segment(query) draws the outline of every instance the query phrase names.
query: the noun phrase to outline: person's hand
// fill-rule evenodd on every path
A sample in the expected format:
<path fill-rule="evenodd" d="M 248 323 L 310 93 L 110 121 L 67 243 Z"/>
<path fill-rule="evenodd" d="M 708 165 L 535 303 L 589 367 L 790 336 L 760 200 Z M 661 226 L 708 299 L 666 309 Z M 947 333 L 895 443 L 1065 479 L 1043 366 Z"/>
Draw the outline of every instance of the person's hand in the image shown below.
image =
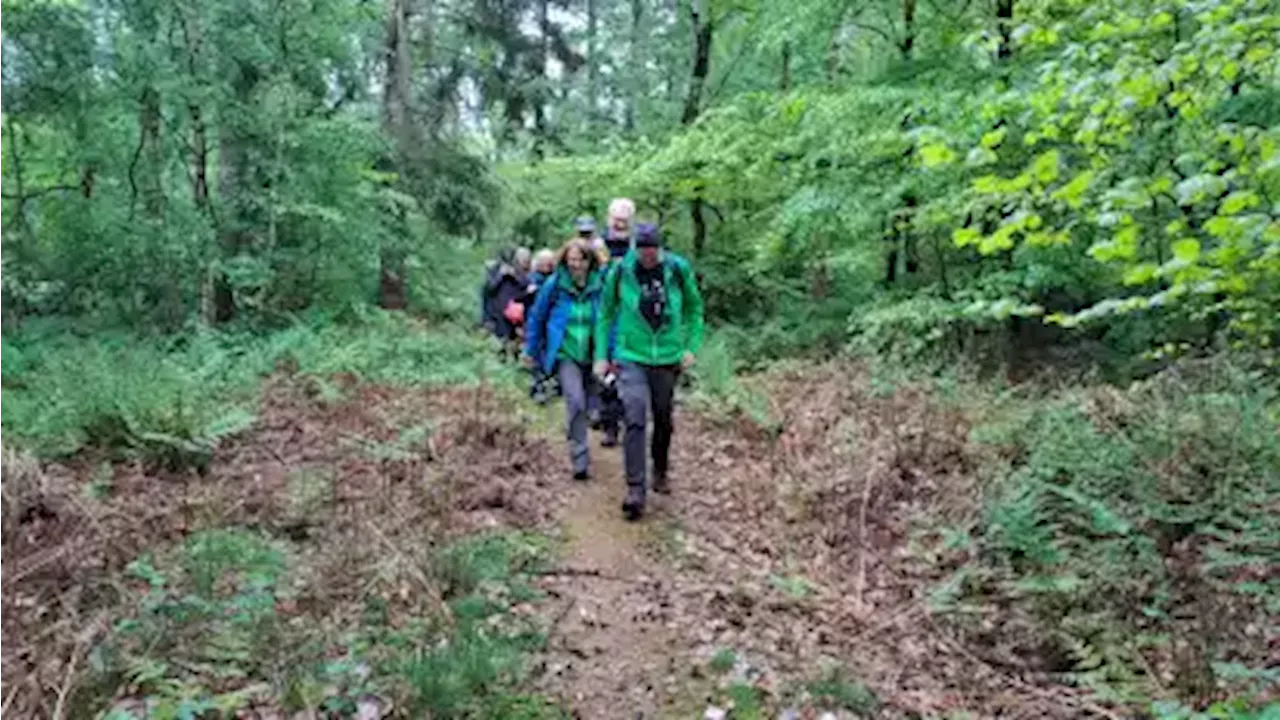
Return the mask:
<path fill-rule="evenodd" d="M 608 373 L 610 365 L 608 361 L 601 360 L 595 362 L 594 369 L 594 374 L 600 378 L 604 378 Z"/>
<path fill-rule="evenodd" d="M 526 368 L 531 369 L 535 366 L 535 361 L 533 357 L 527 354 L 521 354 L 521 364 Z"/>
<path fill-rule="evenodd" d="M 692 351 L 685 351 L 681 360 L 681 366 L 682 370 L 687 370 L 693 367 L 696 363 L 696 357 Z"/>

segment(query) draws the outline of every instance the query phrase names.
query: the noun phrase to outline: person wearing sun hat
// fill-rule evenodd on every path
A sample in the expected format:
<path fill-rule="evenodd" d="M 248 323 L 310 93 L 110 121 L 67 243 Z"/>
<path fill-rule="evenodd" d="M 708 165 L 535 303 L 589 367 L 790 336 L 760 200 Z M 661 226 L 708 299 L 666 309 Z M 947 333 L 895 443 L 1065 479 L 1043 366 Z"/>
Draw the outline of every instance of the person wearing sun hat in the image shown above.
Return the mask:
<path fill-rule="evenodd" d="M 617 367 L 617 384 L 623 407 L 625 433 L 623 441 L 627 493 L 621 508 L 628 519 L 637 520 L 644 512 L 646 492 L 646 434 L 650 407 L 653 415 L 653 431 L 650 452 L 653 463 L 653 491 L 660 493 L 669 492 L 669 451 L 673 430 L 672 414 L 674 391 L 680 373 L 693 366 L 703 338 L 703 301 L 694 272 L 686 259 L 662 247 L 661 235 L 657 225 L 642 223 L 635 228 L 634 248 L 610 268 L 604 284 L 596 328 L 595 373 L 602 377 Z"/>

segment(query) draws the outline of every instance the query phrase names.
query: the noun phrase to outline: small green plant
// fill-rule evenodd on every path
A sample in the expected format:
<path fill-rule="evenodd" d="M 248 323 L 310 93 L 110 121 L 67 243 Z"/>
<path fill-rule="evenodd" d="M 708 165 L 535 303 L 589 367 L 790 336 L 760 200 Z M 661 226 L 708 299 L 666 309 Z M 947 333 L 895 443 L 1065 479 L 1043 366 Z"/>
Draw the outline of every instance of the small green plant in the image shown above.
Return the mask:
<path fill-rule="evenodd" d="M 458 540 L 441 551 L 434 570 L 452 611 L 453 624 L 403 636 L 396 642 L 408 644 L 409 651 L 395 659 L 387 669 L 403 678 L 409 689 L 409 704 L 415 713 L 426 713 L 433 717 L 520 717 L 537 720 L 566 717 L 558 707 L 542 698 L 521 693 L 524 655 L 541 647 L 545 638 L 529 618 L 515 616 L 511 611 L 513 603 L 537 599 L 528 586 L 527 576 L 546 561 L 549 549 L 546 540 L 529 534 L 507 532 L 485 534 Z"/>
<path fill-rule="evenodd" d="M 811 581 L 799 575 L 770 575 L 770 584 L 793 599 L 800 600 L 810 597 L 813 593 L 815 588 Z"/>
<path fill-rule="evenodd" d="M 764 704 L 761 690 L 751 685 L 743 683 L 735 683 L 727 689 L 727 694 L 732 706 L 732 716 L 744 720 L 758 720 L 764 717 Z"/>
<path fill-rule="evenodd" d="M 159 567 L 154 557 L 144 556 L 130 564 L 128 573 L 148 586 L 133 615 L 117 623 L 110 637 L 92 653 L 92 663 L 102 677 L 118 676 L 149 707 L 148 718 L 193 718 L 205 712 L 232 713 L 271 691 L 267 685 L 242 680 L 262 677 L 271 665 L 280 630 L 275 610 L 277 597 L 275 589 L 285 570 L 284 554 L 268 540 L 254 534 L 236 530 L 214 530 L 195 534 Z M 119 705 L 113 711 L 115 717 L 129 717 Z"/>
<path fill-rule="evenodd" d="M 714 672 L 718 674 L 724 674 L 732 670 L 737 662 L 737 654 L 732 648 L 721 648 L 716 651 L 709 663 L 709 668 Z"/>
<path fill-rule="evenodd" d="M 309 522 L 332 504 L 334 493 L 334 471 L 328 467 L 308 467 L 295 470 L 290 473 L 287 480 L 287 506 L 285 512 L 286 520 L 293 522 Z"/>
<path fill-rule="evenodd" d="M 726 342 L 717 336 L 713 336 L 705 343 L 694 371 L 696 391 L 694 397 L 694 403 L 714 417 L 726 418 L 736 416 L 745 417 L 762 428 L 775 429 L 776 423 L 770 415 L 767 402 L 764 396 L 745 385 L 737 373 L 738 369 L 732 350 Z"/>
<path fill-rule="evenodd" d="M 1273 702 L 1260 707 L 1249 703 L 1242 699 L 1233 699 L 1214 703 L 1204 710 L 1197 711 L 1175 701 L 1163 701 L 1152 703 L 1151 712 L 1156 720 L 1280 720 L 1280 702 Z"/>
<path fill-rule="evenodd" d="M 861 716 L 870 716 L 879 708 L 879 701 L 875 694 L 864 684 L 848 677 L 844 668 L 837 665 L 826 669 L 820 678 L 810 683 L 807 688 L 810 695 L 820 707 L 831 709 L 844 709 Z"/>
<path fill-rule="evenodd" d="M 1031 413 L 1015 409 L 1022 430 L 1012 434 L 1000 419 L 994 432 L 975 432 L 972 439 L 995 442 L 1005 460 L 993 464 L 987 505 L 977 528 L 965 540 L 967 561 L 930 595 L 937 607 L 955 611 L 989 604 L 994 591 L 1038 621 L 1045 661 L 1112 701 L 1140 702 L 1159 689 L 1149 686 L 1153 663 L 1175 678 L 1174 689 L 1186 703 L 1207 702 L 1208 688 L 1220 685 L 1245 694 L 1261 680 L 1245 666 L 1263 666 L 1266 652 L 1246 628 L 1275 623 L 1280 582 L 1252 571 L 1280 536 L 1280 520 L 1261 509 L 1275 504 L 1279 490 L 1280 447 L 1271 414 L 1279 396 L 1271 383 L 1237 367 L 1216 362 L 1209 367 L 1177 366 L 1124 392 L 1107 389 L 1036 403 Z M 1193 637 L 1196 653 L 1169 653 L 1176 639 Z M 1212 633 L 1202 630 L 1213 614 Z"/>

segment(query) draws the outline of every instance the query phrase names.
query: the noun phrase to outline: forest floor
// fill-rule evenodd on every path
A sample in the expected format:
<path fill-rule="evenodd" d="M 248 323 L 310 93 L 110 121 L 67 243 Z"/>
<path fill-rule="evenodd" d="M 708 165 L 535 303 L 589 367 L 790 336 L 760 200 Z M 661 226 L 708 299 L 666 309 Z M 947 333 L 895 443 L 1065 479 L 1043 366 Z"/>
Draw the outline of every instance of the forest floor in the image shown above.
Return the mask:
<path fill-rule="evenodd" d="M 415 390 L 360 383 L 340 375 L 318 385 L 313 377 L 278 375 L 265 384 L 258 419 L 252 428 L 219 448 L 202 474 L 90 454 L 42 466 L 15 455 L 5 459 L 4 710 L 13 717 L 89 717 L 106 700 L 117 709 L 140 709 L 160 694 L 241 693 L 239 717 L 338 717 L 285 708 L 314 703 L 289 674 L 319 654 L 333 661 L 353 646 L 373 647 L 358 668 L 406 665 L 379 655 L 376 644 L 351 640 L 373 613 L 379 627 L 408 632 L 416 619 L 461 612 L 449 603 L 481 584 L 440 570 L 439 554 L 452 540 L 505 530 L 545 539 L 552 558 L 527 574 L 539 600 L 505 604 L 512 619 L 532 622 L 545 636 L 519 682 L 583 718 L 834 717 L 1079 717 L 1112 714 L 1076 692 L 1019 671 L 1031 653 L 1012 632 L 982 648 L 953 636 L 930 612 L 929 591 L 950 569 L 919 529 L 973 509 L 972 461 L 966 455 L 964 417 L 909 389 L 884 395 L 855 367 L 831 364 L 771 376 L 766 395 L 778 421 L 776 429 L 682 407 L 677 413 L 672 496 L 652 496 L 648 513 L 639 524 L 622 521 L 620 451 L 593 447 L 594 479 L 575 483 L 568 472 L 556 407 L 540 410 L 509 393 L 487 387 Z M 139 632 L 181 600 L 183 578 L 198 577 L 200 565 L 177 557 L 200 532 L 235 527 L 268 538 L 282 551 L 273 602 L 242 634 L 215 612 L 174 638 L 172 626 Z M 315 695 L 359 696 L 361 717 L 418 715 L 391 693 L 328 679 Z M 198 648 L 205 635 L 236 638 L 235 673 L 215 666 Z M 104 691 L 101 646 L 133 660 Z M 150 675 L 137 670 L 139 657 L 158 657 L 164 664 Z M 147 557 L 149 577 L 132 560 Z"/>
<path fill-rule="evenodd" d="M 719 421 L 690 412 L 679 413 L 673 460 L 674 494 L 653 495 L 643 522 L 627 523 L 619 513 L 623 487 L 619 450 L 594 450 L 594 479 L 584 484 L 565 480 L 568 501 L 559 520 L 566 533 L 561 571 L 546 575 L 541 586 L 551 595 L 550 636 L 536 684 L 583 718 L 820 717 L 1074 717 L 1112 714 L 1063 688 L 1043 687 L 977 657 L 932 621 L 926 596 L 943 573 L 913 549 L 911 527 L 923 511 L 938 510 L 948 483 L 963 493 L 962 429 L 920 395 L 909 396 L 916 407 L 873 398 L 863 378 L 850 367 L 829 366 L 774 379 L 773 408 L 787 419 L 780 434 L 771 438 L 746 421 Z"/>

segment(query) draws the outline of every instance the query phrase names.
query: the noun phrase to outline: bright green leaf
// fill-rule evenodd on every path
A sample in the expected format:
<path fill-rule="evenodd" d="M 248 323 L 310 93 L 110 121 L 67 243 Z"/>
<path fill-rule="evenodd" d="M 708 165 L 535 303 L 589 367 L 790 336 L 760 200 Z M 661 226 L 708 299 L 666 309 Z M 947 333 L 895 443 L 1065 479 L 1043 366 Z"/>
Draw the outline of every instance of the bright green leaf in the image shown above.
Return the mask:
<path fill-rule="evenodd" d="M 958 247 L 964 247 L 976 243 L 982 234 L 976 228 L 957 228 L 953 233 L 953 242 Z"/>
<path fill-rule="evenodd" d="M 948 164 L 955 159 L 955 153 L 948 147 L 944 144 L 938 143 L 933 143 L 920 147 L 919 152 L 921 159 L 922 165 L 927 168 L 933 168 Z"/>
<path fill-rule="evenodd" d="M 1083 197 L 1089 188 L 1096 174 L 1091 170 L 1087 170 L 1078 174 L 1069 182 L 1054 192 L 1051 197 L 1066 202 L 1071 208 L 1079 208 L 1082 204 Z"/>
<path fill-rule="evenodd" d="M 1156 277 L 1158 268 L 1154 264 L 1148 263 L 1141 263 L 1128 269 L 1124 275 L 1123 282 L 1127 285 L 1131 286 L 1144 284 L 1151 281 Z"/>
<path fill-rule="evenodd" d="M 1227 196 L 1222 202 L 1219 213 L 1225 215 L 1233 215 L 1238 213 L 1245 209 L 1254 207 L 1259 204 L 1260 200 L 1259 196 L 1254 192 L 1250 190 L 1238 190 Z"/>
<path fill-rule="evenodd" d="M 1033 162 L 1031 170 L 1036 179 L 1045 184 L 1051 182 L 1058 177 L 1059 171 L 1059 154 L 1057 150 L 1053 149 L 1039 155 Z"/>
<path fill-rule="evenodd" d="M 1183 262 L 1190 264 L 1195 263 L 1199 257 L 1201 250 L 1201 246 L 1198 240 L 1191 238 L 1186 238 L 1173 243 L 1172 250 L 1175 258 Z"/>

